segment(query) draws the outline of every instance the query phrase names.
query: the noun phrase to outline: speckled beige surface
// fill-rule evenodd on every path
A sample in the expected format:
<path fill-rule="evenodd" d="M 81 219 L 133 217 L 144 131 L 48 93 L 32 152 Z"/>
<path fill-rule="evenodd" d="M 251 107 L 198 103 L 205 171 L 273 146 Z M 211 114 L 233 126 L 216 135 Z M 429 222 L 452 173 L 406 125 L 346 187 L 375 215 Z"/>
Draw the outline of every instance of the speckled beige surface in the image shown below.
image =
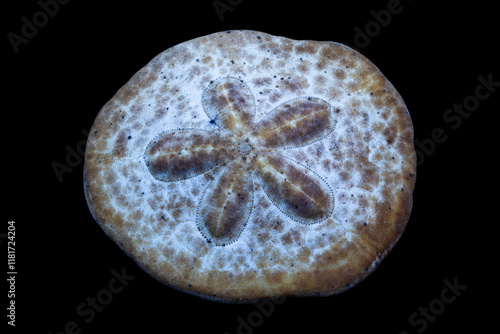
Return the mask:
<path fill-rule="evenodd" d="M 393 86 L 369 60 L 350 48 L 334 42 L 298 41 L 254 31 L 231 31 L 218 33 L 184 42 L 161 53 L 135 75 L 100 111 L 89 134 L 85 159 L 84 185 L 89 207 L 95 219 L 109 236 L 148 273 L 169 286 L 210 299 L 228 302 L 245 302 L 269 297 L 301 295 L 331 295 L 352 287 L 372 272 L 397 241 L 406 225 L 411 209 L 416 167 L 412 123 L 404 102 Z M 227 184 L 248 194 L 228 217 L 216 204 Z M 301 108 L 319 108 L 318 116 L 307 116 L 310 123 L 291 129 L 283 115 L 294 102 Z M 308 189 L 316 189 L 306 211 L 293 211 L 299 195 L 279 189 L 288 175 L 293 189 L 307 195 Z M 174 147 L 190 154 L 178 161 L 180 165 L 190 164 L 199 169 L 172 170 L 173 155 L 163 157 L 155 170 L 150 165 L 157 157 Z M 218 87 L 230 87 L 239 95 L 239 104 L 216 105 Z M 225 121 L 227 110 L 233 111 L 237 120 Z M 221 217 L 217 227 L 210 218 L 216 213 Z M 284 129 L 278 138 L 272 128 Z M 290 116 L 294 123 L 301 118 L 295 113 Z M 307 101 L 316 101 L 316 106 L 308 106 Z M 163 147 L 155 142 L 163 139 Z M 196 161 L 207 162 L 200 167 Z"/>

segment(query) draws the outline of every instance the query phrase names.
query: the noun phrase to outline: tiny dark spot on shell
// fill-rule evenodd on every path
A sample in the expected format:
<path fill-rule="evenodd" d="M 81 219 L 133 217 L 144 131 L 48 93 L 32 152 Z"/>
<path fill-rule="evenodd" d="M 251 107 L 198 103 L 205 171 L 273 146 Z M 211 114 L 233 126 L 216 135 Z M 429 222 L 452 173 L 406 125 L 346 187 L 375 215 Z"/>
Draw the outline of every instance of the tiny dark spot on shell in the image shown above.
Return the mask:
<path fill-rule="evenodd" d="M 133 138 L 129 135 L 128 138 L 129 139 Z"/>

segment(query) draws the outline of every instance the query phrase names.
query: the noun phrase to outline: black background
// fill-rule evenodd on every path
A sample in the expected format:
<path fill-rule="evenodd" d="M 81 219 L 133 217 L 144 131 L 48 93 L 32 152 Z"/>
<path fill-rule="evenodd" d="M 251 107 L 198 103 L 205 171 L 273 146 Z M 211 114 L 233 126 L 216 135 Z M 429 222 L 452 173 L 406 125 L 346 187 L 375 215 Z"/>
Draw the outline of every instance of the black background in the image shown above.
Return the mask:
<path fill-rule="evenodd" d="M 16 220 L 16 328 L 8 327 L 9 331 L 34 330 L 38 333 L 61 333 L 68 322 L 75 321 L 82 333 L 174 332 L 237 333 L 238 317 L 246 320 L 256 309 L 255 305 L 220 304 L 195 297 L 164 286 L 147 275 L 106 236 L 94 221 L 87 207 L 83 191 L 81 162 L 60 183 L 51 165 L 55 161 L 65 164 L 67 148 L 79 149 L 99 110 L 130 77 L 161 51 L 187 40 L 227 29 L 251 29 L 296 39 L 337 41 L 356 48 L 376 64 L 403 96 L 413 120 L 416 140 L 426 141 L 437 127 L 444 131 L 446 139 L 424 155 L 418 168 L 413 210 L 406 230 L 398 244 L 371 276 L 359 285 L 341 295 L 324 298 L 289 298 L 252 331 L 256 333 L 288 332 L 302 330 L 325 333 L 416 333 L 424 327 L 409 324 L 410 315 L 440 298 L 446 280 L 468 286 L 465 291 L 427 326 L 423 333 L 453 333 L 469 326 L 482 333 L 493 323 L 496 285 L 495 229 L 497 204 L 496 140 L 500 87 L 454 130 L 443 118 L 446 110 L 474 95 L 479 76 L 500 82 L 497 10 L 490 2 L 454 2 L 446 5 L 423 1 L 401 1 L 402 12 L 392 15 L 390 24 L 377 31 L 366 46 L 355 42 L 355 28 L 364 29 L 374 18 L 370 12 L 385 9 L 390 1 L 351 2 L 342 5 L 311 0 L 302 2 L 233 0 L 233 10 L 225 12 L 222 22 L 211 1 L 143 1 L 137 2 L 117 1 L 95 2 L 74 0 L 62 6 L 16 54 L 6 36 L 10 31 L 20 35 L 24 16 L 31 20 L 40 7 L 36 0 L 3 3 L 4 93 L 2 163 L 4 181 L 2 234 L 7 232 L 7 220 Z M 108 286 L 113 270 L 120 271 L 136 277 L 90 322 L 76 312 L 77 306 Z M 2 284 L 2 312 L 7 314 L 7 286 Z M 6 239 L 2 239 L 2 256 L 7 263 Z"/>

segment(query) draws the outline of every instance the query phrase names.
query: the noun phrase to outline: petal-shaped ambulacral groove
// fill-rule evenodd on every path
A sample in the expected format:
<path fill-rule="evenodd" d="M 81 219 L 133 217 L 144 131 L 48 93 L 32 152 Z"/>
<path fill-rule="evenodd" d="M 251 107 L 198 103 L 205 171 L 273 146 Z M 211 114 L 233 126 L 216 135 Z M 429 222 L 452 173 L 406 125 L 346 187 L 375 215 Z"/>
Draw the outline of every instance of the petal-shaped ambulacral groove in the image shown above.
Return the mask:
<path fill-rule="evenodd" d="M 233 134 L 240 135 L 244 134 L 252 126 L 255 114 L 255 104 L 253 96 L 250 90 L 245 83 L 238 79 L 229 77 L 225 77 L 217 80 L 207 87 L 203 94 L 202 101 L 203 108 L 210 119 L 219 127 Z"/>
<path fill-rule="evenodd" d="M 280 154 L 267 152 L 260 155 L 255 159 L 255 173 L 260 181 L 267 196 L 282 212 L 294 220 L 304 224 L 312 224 L 323 220 L 329 217 L 333 211 L 334 201 L 333 195 L 331 189 L 321 177 L 311 170 L 289 158 Z"/>
<path fill-rule="evenodd" d="M 150 142 L 145 151 L 145 161 L 148 168 L 152 175 L 157 179 L 161 181 L 171 182 L 183 180 L 202 174 L 222 163 L 229 157 L 228 144 L 228 139 L 218 134 L 204 130 L 198 129 L 179 129 L 170 131 L 163 132 Z"/>
<path fill-rule="evenodd" d="M 322 139 L 330 134 L 333 130 L 336 123 L 332 114 L 332 109 L 329 103 L 321 99 L 313 97 L 300 97 L 287 102 L 277 107 L 262 119 L 255 127 L 254 132 L 262 146 L 276 148 L 301 147 Z"/>
<path fill-rule="evenodd" d="M 199 229 L 206 238 L 217 245 L 226 245 L 235 241 L 239 236 L 243 230 L 251 214 L 253 203 L 253 183 L 251 175 L 239 162 L 233 161 L 223 168 L 209 185 L 200 203 L 197 220 Z"/>

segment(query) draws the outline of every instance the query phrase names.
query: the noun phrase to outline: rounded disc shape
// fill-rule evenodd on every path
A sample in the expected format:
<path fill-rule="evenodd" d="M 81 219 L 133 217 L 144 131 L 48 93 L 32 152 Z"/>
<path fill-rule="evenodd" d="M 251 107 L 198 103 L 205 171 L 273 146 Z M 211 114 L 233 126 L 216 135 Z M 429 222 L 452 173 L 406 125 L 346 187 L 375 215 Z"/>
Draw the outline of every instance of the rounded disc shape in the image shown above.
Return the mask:
<path fill-rule="evenodd" d="M 416 175 L 416 160 L 411 119 L 401 96 L 377 68 L 361 54 L 341 44 L 330 42 L 298 41 L 254 31 L 226 31 L 184 42 L 161 53 L 131 78 L 100 111 L 89 134 L 85 158 L 84 183 L 86 198 L 94 218 L 115 243 L 153 277 L 174 288 L 209 299 L 228 302 L 246 302 L 282 296 L 333 295 L 354 286 L 371 273 L 397 242 L 409 218 Z"/>

